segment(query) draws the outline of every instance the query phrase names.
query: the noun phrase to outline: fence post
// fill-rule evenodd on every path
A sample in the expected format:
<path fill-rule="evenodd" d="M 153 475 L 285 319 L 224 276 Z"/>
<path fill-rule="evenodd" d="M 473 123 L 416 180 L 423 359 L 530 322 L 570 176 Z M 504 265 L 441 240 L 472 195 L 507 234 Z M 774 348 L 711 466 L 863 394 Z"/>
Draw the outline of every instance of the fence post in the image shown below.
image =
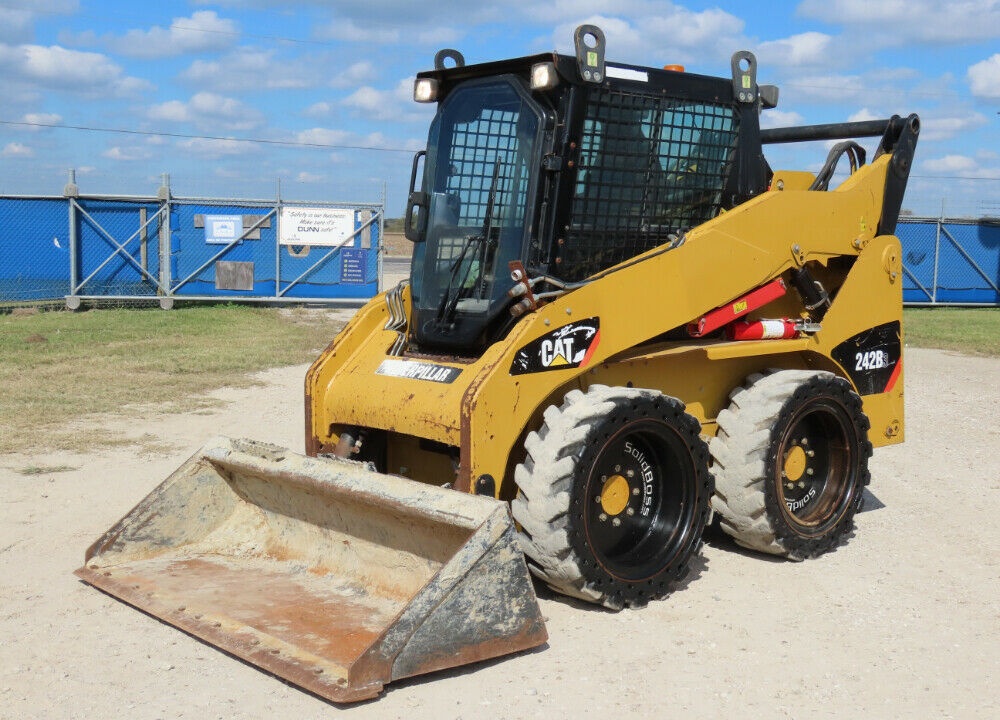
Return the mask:
<path fill-rule="evenodd" d="M 943 216 L 937 220 L 936 225 L 934 263 L 933 273 L 932 292 L 931 300 L 932 304 L 936 304 L 936 296 L 938 285 L 939 259 L 940 251 L 940 243 L 943 220 Z"/>
<path fill-rule="evenodd" d="M 159 227 L 159 282 L 162 289 L 157 292 L 162 295 L 164 290 L 168 293 L 159 300 L 161 308 L 168 309 L 173 307 L 171 267 L 171 201 L 170 178 L 169 173 L 163 173 L 157 197 L 160 202 L 161 221 Z"/>
<path fill-rule="evenodd" d="M 68 309 L 74 310 L 79 308 L 80 302 L 76 296 L 78 291 L 79 277 L 79 250 L 78 245 L 79 239 L 76 212 L 76 199 L 79 195 L 79 189 L 76 183 L 75 169 L 69 169 L 68 183 L 64 187 L 63 195 L 67 199 L 68 211 L 68 233 L 70 270 L 69 275 L 70 279 L 69 296 L 66 301 Z"/>
<path fill-rule="evenodd" d="M 277 191 L 274 220 L 275 236 L 275 244 L 274 248 L 275 256 L 275 274 L 274 295 L 275 299 L 279 298 L 281 294 L 281 290 L 280 237 L 280 229 L 282 201 L 282 197 L 281 178 L 278 176 L 276 185 Z"/>
<path fill-rule="evenodd" d="M 384 257 L 386 252 L 384 228 L 385 222 L 385 210 L 387 203 L 387 183 L 383 180 L 381 191 L 381 208 L 378 210 L 379 214 L 377 248 L 377 291 L 381 293 L 384 289 Z"/>

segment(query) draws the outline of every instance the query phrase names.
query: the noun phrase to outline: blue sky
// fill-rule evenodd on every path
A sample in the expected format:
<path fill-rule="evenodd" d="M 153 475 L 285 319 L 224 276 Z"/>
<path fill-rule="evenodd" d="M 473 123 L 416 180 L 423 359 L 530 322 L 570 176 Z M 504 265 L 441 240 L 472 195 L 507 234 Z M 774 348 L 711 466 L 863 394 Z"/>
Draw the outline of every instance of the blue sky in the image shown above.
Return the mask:
<path fill-rule="evenodd" d="M 60 194 L 72 167 L 84 193 L 154 194 L 162 173 L 169 173 L 175 195 L 274 198 L 279 179 L 286 198 L 376 202 L 387 187 L 387 215 L 401 215 L 413 151 L 423 146 L 430 110 L 411 101 L 412 75 L 432 66 L 434 53 L 443 47 L 459 48 L 470 63 L 552 50 L 571 51 L 573 28 L 582 22 L 596 23 L 606 31 L 609 59 L 654 66 L 679 62 L 693 72 L 727 76 L 731 52 L 747 48 L 759 56 L 759 81 L 781 86 L 780 107 L 764 114 L 764 126 L 847 121 L 920 113 L 923 127 L 905 206 L 919 215 L 1000 215 L 1000 0 L 941 2 L 921 0 L 808 0 L 772 3 L 560 0 L 477 3 L 464 1 L 318 0 L 0 0 L 0 192 L 11 194 Z M 818 170 L 827 151 L 820 142 L 769 151 L 774 167 Z"/>

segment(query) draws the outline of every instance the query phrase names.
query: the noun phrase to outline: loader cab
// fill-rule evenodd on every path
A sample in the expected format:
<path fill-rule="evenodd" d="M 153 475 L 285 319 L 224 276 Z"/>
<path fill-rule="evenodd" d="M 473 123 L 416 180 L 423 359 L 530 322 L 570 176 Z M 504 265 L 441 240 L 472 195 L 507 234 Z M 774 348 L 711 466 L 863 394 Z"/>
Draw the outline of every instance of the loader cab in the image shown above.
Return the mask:
<path fill-rule="evenodd" d="M 423 162 L 422 218 L 411 266 L 411 293 L 414 309 L 412 332 L 420 346 L 464 354 L 482 347 L 484 333 L 502 319 L 510 286 L 508 262 L 522 259 L 532 228 L 541 159 L 542 131 L 546 124 L 544 109 L 515 74 L 469 80 L 454 89 L 441 103 L 429 131 L 427 150 Z"/>
<path fill-rule="evenodd" d="M 577 56 L 549 54 L 470 66 L 452 49 L 437 54 L 435 70 L 417 75 L 414 99 L 438 104 L 425 151 L 416 154 L 404 228 L 415 245 L 411 267 L 412 311 L 408 330 L 410 351 L 472 357 L 506 334 L 520 316 L 507 292 L 515 286 L 509 263 L 518 261 L 542 292 L 582 281 L 650 250 L 676 242 L 685 232 L 766 189 L 771 173 L 762 155 L 758 115 L 762 104 L 755 77 L 756 62 L 750 53 L 735 54 L 731 79 L 604 62 L 603 33 L 592 25 L 577 29 Z M 600 36 L 594 45 L 584 44 L 588 34 Z"/>

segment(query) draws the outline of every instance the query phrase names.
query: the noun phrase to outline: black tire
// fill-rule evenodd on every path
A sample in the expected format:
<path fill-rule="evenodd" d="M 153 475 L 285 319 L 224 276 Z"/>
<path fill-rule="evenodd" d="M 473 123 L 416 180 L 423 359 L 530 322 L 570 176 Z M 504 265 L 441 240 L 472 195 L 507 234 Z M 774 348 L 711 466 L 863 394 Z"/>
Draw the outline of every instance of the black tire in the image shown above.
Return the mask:
<path fill-rule="evenodd" d="M 615 609 L 641 606 L 668 593 L 671 586 L 687 574 L 690 560 L 700 547 L 703 530 L 709 518 L 713 487 L 707 446 L 700 436 L 701 424 L 685 411 L 682 402 L 652 390 L 592 385 L 587 392 L 570 391 L 561 407 L 550 406 L 545 412 L 543 427 L 526 438 L 527 459 L 514 470 L 519 493 L 512 503 L 512 513 L 520 526 L 520 540 L 532 573 L 556 591 Z"/>
<path fill-rule="evenodd" d="M 873 450 L 867 434 L 870 424 L 862 409 L 861 399 L 846 380 L 828 372 L 785 370 L 753 377 L 730 395 L 731 405 L 719 414 L 717 435 L 710 443 L 716 487 L 712 503 L 724 531 L 745 547 L 798 560 L 814 557 L 834 548 L 852 534 L 854 515 L 861 507 L 864 486 L 871 480 L 867 462 Z"/>

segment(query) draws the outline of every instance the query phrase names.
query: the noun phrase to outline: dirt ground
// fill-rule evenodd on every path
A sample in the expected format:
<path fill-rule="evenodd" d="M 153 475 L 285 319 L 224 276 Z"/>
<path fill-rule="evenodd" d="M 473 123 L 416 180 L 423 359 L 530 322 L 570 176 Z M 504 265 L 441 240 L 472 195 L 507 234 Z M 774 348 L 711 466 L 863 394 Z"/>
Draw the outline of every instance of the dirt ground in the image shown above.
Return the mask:
<path fill-rule="evenodd" d="M 1000 718 L 1000 564 L 1000 422 L 1000 361 L 911 348 L 907 355 L 907 443 L 875 452 L 867 509 L 857 517 L 857 535 L 844 547 L 817 560 L 795 564 L 740 551 L 725 538 L 710 537 L 697 576 L 669 598 L 638 611 L 607 612 L 540 591 L 540 603 L 548 621 L 549 643 L 534 652 L 391 685 L 379 700 L 356 706 L 333 706 L 240 662 L 85 585 L 72 575 L 90 544 L 211 435 L 226 434 L 268 440 L 301 450 L 303 444 L 301 393 L 304 365 L 262 373 L 260 388 L 218 391 L 219 407 L 185 415 L 145 414 L 87 420 L 136 439 L 136 444 L 86 455 L 0 456 L 0 718 L 333 718 L 605 718 Z M 26 476 L 18 470 L 70 467 Z"/>

